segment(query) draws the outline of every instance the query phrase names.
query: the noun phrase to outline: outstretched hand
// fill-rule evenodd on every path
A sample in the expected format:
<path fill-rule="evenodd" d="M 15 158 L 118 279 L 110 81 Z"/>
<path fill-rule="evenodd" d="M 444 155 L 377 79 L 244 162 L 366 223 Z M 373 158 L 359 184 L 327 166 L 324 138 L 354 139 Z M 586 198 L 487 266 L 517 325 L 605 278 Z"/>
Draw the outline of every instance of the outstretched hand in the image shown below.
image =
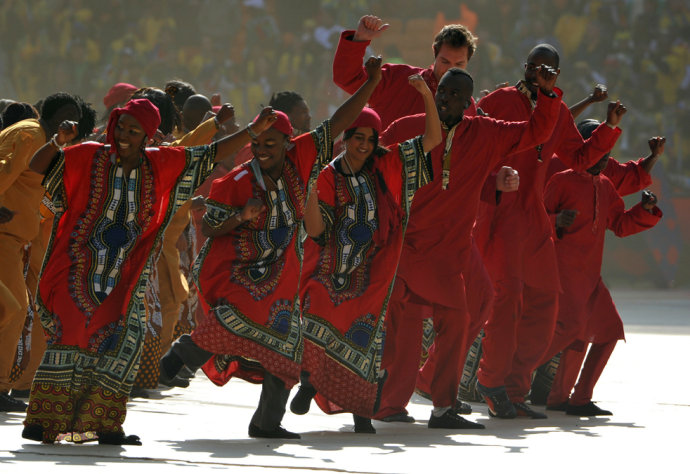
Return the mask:
<path fill-rule="evenodd" d="M 382 57 L 378 56 L 376 57 L 372 56 L 367 60 L 365 64 L 365 68 L 367 72 L 368 77 L 378 83 L 381 79 L 382 75 L 381 69 L 382 61 Z"/>
<path fill-rule="evenodd" d="M 658 200 L 655 194 L 648 190 L 643 190 L 642 195 L 640 203 L 643 209 L 650 211 L 658 204 Z"/>
<path fill-rule="evenodd" d="M 267 107 L 264 107 L 255 122 L 251 123 L 252 130 L 255 134 L 259 135 L 272 126 L 272 124 L 276 121 L 278 117 L 276 113 L 271 106 Z"/>
<path fill-rule="evenodd" d="M 518 190 L 519 186 L 519 175 L 518 171 L 508 166 L 502 166 L 498 172 L 496 178 L 496 190 L 503 192 L 514 192 Z"/>
<path fill-rule="evenodd" d="M 607 115 L 607 119 L 606 121 L 610 126 L 615 127 L 619 124 L 622 117 L 627 111 L 626 107 L 618 100 L 615 102 L 609 102 L 608 106 Z"/>
<path fill-rule="evenodd" d="M 556 228 L 566 228 L 573 224 L 574 220 L 576 216 L 579 212 L 576 210 L 566 209 L 559 212 L 556 218 Z"/>
<path fill-rule="evenodd" d="M 390 26 L 389 24 L 385 23 L 378 17 L 371 15 L 365 15 L 360 20 L 356 31 L 353 37 L 353 41 L 369 41 L 381 35 L 383 31 L 387 30 Z"/>
<path fill-rule="evenodd" d="M 656 157 L 662 155 L 664 151 L 666 138 L 657 136 L 649 139 L 648 142 L 652 157 Z"/>
<path fill-rule="evenodd" d="M 73 141 L 78 135 L 78 124 L 77 122 L 65 120 L 66 121 L 61 122 L 58 128 L 56 140 L 58 145 L 62 146 L 67 144 Z"/>
<path fill-rule="evenodd" d="M 419 93 L 423 95 L 432 94 L 428 86 L 420 74 L 413 74 L 408 77 L 408 81 L 410 85 L 416 89 Z"/>

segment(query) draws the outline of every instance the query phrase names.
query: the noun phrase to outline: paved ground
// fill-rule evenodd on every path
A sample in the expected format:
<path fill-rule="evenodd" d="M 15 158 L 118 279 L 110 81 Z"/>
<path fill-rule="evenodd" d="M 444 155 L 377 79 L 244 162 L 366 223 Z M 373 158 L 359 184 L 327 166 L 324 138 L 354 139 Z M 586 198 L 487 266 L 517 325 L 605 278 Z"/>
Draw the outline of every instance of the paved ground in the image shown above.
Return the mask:
<path fill-rule="evenodd" d="M 487 424 L 487 430 L 459 433 L 443 430 L 427 430 L 430 402 L 415 397 L 409 409 L 418 422 L 412 425 L 375 423 L 377 435 L 355 435 L 349 415 L 326 416 L 316 409 L 301 417 L 288 413 L 283 425 L 302 434 L 302 440 L 283 442 L 250 439 L 245 432 L 259 395 L 259 387 L 237 380 L 222 388 L 215 387 L 200 373 L 189 388 L 155 392 L 152 399 L 132 402 L 125 426 L 127 432 L 141 435 L 143 447 L 102 447 L 94 444 L 78 446 L 63 444 L 47 446 L 20 439 L 22 415 L 0 413 L 0 473 L 79 472 L 104 467 L 110 472 L 203 472 L 221 469 L 234 469 L 238 472 L 381 472 L 385 473 L 454 472 L 500 472 L 502 468 L 514 473 L 567 472 L 604 472 L 605 467 L 630 471 L 689 472 L 687 431 L 690 424 L 690 369 L 690 291 L 618 291 L 613 294 L 626 323 L 627 343 L 619 343 L 594 394 L 599 405 L 614 412 L 614 417 L 581 419 L 550 411 L 548 420 L 496 420 L 487 418 L 486 406 L 478 403 L 469 418 Z"/>

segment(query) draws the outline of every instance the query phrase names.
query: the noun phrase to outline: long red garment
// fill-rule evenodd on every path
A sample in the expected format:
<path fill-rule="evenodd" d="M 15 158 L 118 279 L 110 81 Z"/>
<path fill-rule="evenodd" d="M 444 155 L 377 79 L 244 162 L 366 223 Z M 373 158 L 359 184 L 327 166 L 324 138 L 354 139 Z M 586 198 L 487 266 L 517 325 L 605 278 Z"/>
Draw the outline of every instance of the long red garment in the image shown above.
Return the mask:
<path fill-rule="evenodd" d="M 408 79 L 411 74 L 420 74 L 424 79 L 432 93 L 436 93 L 438 82 L 433 71 L 433 67 L 424 68 L 403 64 L 387 64 L 382 65 L 382 79 L 372 94 L 367 104 L 380 115 L 383 129 L 387 128 L 394 120 L 411 115 L 423 113 L 425 109 L 422 96 L 409 84 Z M 333 63 L 333 82 L 349 94 L 354 94 L 367 79 L 367 74 L 363 64 L 366 51 L 370 41 L 353 41 L 354 30 L 346 30 L 341 34 Z M 476 107 L 473 99 L 472 104 L 465 112 L 466 117 L 476 115 Z M 404 138 L 409 139 L 416 135 Z"/>
<path fill-rule="evenodd" d="M 309 238 L 305 243 L 305 263 L 303 277 L 303 326 L 305 342 L 302 370 L 309 373 L 309 381 L 317 391 L 316 402 L 326 413 L 350 412 L 369 417 L 373 415 L 376 398 L 383 345 L 384 319 L 401 250 L 411 202 L 416 191 L 431 180 L 431 165 L 424 155 L 421 137 L 392 147 L 389 153 L 366 164 L 355 177 L 342 174 L 342 159 L 334 161 L 321 172 L 318 182 L 319 201 L 327 228 L 319 245 Z"/>
<path fill-rule="evenodd" d="M 627 211 L 612 182 L 606 176 L 568 170 L 554 175 L 547 185 L 544 196 L 545 205 L 552 218 L 563 209 L 576 209 L 578 213 L 572 225 L 558 232 L 555 244 L 559 270 L 564 292 L 561 296 L 556 330 L 551 348 L 546 355 L 548 359 L 577 339 L 583 342 L 608 341 L 624 338 L 618 313 L 609 306 L 604 319 L 599 322 L 595 310 L 601 297 L 604 303 L 611 299 L 607 291 L 602 291 L 603 283 L 600 276 L 606 228 L 610 229 L 619 237 L 630 235 L 653 227 L 663 215 L 656 206 L 652 213 L 645 211 L 639 203 Z"/>
<path fill-rule="evenodd" d="M 629 161 L 624 163 L 620 163 L 612 157 L 610 157 L 606 167 L 602 172 L 614 185 L 619 195 L 624 196 L 637 192 L 651 185 L 652 183 L 652 177 L 642 166 L 644 158 Z M 550 161 L 545 179 L 547 183 L 554 174 L 569 169 L 555 154 Z"/>
<path fill-rule="evenodd" d="M 326 121 L 312 132 L 294 138 L 286 155 L 283 172 L 278 182 L 278 191 L 266 191 L 261 182 L 261 173 L 255 160 L 242 164 L 220 179 L 214 181 L 207 202 L 207 212 L 204 218 L 210 222 L 221 222 L 239 213 L 249 198 L 260 199 L 268 209 L 254 222 L 246 223 L 225 235 L 208 239 L 195 263 L 195 278 L 202 298 L 210 308 L 209 316 L 192 332 L 193 341 L 207 351 L 217 354 L 202 369 L 215 384 L 223 385 L 234 375 L 255 382 L 260 379 L 255 372 L 245 373 L 230 357 L 238 356 L 258 361 L 265 370 L 282 379 L 289 388 L 298 381 L 302 351 L 302 338 L 298 292 L 302 254 L 299 230 L 304 213 L 308 188 L 331 155 L 330 122 Z"/>

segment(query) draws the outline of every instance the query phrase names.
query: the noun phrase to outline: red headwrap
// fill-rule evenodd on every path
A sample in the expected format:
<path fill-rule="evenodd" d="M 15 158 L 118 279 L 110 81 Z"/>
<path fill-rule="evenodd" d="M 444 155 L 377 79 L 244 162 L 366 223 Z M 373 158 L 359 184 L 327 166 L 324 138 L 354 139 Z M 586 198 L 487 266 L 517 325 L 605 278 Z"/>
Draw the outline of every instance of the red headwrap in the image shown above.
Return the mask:
<path fill-rule="evenodd" d="M 133 85 L 126 83 L 118 83 L 113 85 L 105 96 L 103 102 L 106 108 L 110 108 L 120 103 L 126 102 L 133 94 L 138 88 Z"/>
<path fill-rule="evenodd" d="M 106 143 L 114 147 L 114 129 L 121 115 L 126 114 L 133 116 L 139 123 L 150 140 L 154 136 L 161 122 L 160 114 L 158 108 L 152 104 L 148 99 L 132 99 L 124 107 L 114 109 L 110 115 L 107 127 Z"/>
<path fill-rule="evenodd" d="M 277 116 L 277 120 L 272 124 L 272 128 L 274 128 L 288 136 L 291 137 L 293 132 L 293 128 L 291 123 L 287 115 L 283 112 L 274 110 L 274 112 Z M 260 114 L 253 119 L 255 123 L 259 118 Z"/>
<path fill-rule="evenodd" d="M 363 127 L 368 127 L 373 128 L 380 136 L 382 125 L 380 117 L 377 112 L 370 108 L 364 107 L 361 113 L 348 129 Z"/>

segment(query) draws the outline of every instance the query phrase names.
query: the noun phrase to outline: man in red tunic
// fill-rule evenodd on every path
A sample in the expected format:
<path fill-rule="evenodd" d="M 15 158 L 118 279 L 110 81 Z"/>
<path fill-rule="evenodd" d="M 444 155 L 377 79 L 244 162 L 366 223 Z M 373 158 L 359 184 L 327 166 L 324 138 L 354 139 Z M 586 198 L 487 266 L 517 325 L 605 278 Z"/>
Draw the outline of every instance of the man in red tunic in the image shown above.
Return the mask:
<path fill-rule="evenodd" d="M 429 424 L 430 428 L 476 428 L 482 426 L 463 419 L 451 409 L 455 403 L 460 374 L 459 367 L 469 324 L 462 273 L 466 271 L 471 249 L 471 233 L 484 183 L 490 172 L 506 155 L 533 147 L 549 138 L 560 106 L 560 98 L 552 91 L 557 75 L 554 70 L 543 68 L 538 78 L 541 98 L 529 122 L 508 123 L 481 116 L 463 117 L 463 112 L 471 102 L 473 86 L 471 77 L 464 70 L 452 68 L 441 78 L 436 95 L 436 103 L 444 129 L 444 146 L 435 148 L 432 152 L 434 181 L 418 191 L 415 198 L 387 318 L 387 330 L 382 367 L 389 373 L 383 388 L 380 409 L 375 418 L 410 422 L 405 407 L 415 387 L 421 346 L 422 322 L 418 306 L 433 306 L 436 351 L 445 363 L 436 365 L 431 384 L 431 392 L 434 408 Z M 397 120 L 384 135 L 384 142 L 390 143 L 406 136 L 414 136 L 423 126 L 423 114 Z"/>
<path fill-rule="evenodd" d="M 616 128 L 626 108 L 617 102 L 609 104 L 606 123 L 596 129 L 589 140 L 584 141 L 577 130 L 568 107 L 562 102 L 556 126 L 552 136 L 540 144 L 510 157 L 509 163 L 520 175 L 520 189 L 515 193 L 506 194 L 495 208 L 484 207 L 477 220 L 477 239 L 495 288 L 494 311 L 484 328 L 483 355 L 478 373 L 478 389 L 488 403 L 490 414 L 504 418 L 512 418 L 518 415 L 541 419 L 546 415 L 534 411 L 524 403 L 530 384 L 530 376 L 547 349 L 554 330 L 560 287 L 550 223 L 543 204 L 544 178 L 550 157 L 555 153 L 571 167 L 578 170 L 585 170 L 612 148 L 621 131 Z M 532 50 L 527 59 L 524 79 L 515 86 L 498 89 L 482 99 L 478 105 L 493 118 L 505 120 L 527 120 L 532 113 L 537 85 L 535 70 L 543 65 L 558 69 L 559 53 L 550 45 L 542 44 Z"/>
<path fill-rule="evenodd" d="M 565 411 L 570 414 L 583 416 L 612 415 L 591 402 L 593 388 L 618 340 L 623 338 L 623 326 L 609 293 L 600 276 L 605 234 L 607 228 L 613 231 L 621 238 L 653 227 L 663 215 L 656 205 L 656 197 L 646 190 L 643 194 L 641 202 L 627 211 L 614 185 L 602 172 L 606 168 L 609 157 L 607 153 L 601 160 L 584 172 L 569 170 L 558 173 L 551 178 L 545 192 L 545 204 L 554 224 L 555 234 L 555 245 L 561 281 L 564 291 L 559 308 L 556 330 L 543 363 L 556 353 L 563 351 L 559 369 L 548 402 L 549 407 Z M 589 357 L 574 393 L 570 395 L 584 358 L 588 343 L 592 343 L 593 357 Z M 588 136 L 597 125 L 597 121 L 588 121 L 578 126 L 583 136 Z M 663 138 L 656 141 L 663 148 Z"/>
<path fill-rule="evenodd" d="M 465 69 L 476 48 L 476 37 L 463 25 L 445 25 L 434 38 L 433 49 L 435 58 L 432 66 L 424 68 L 403 64 L 383 64 L 382 69 L 382 79 L 369 101 L 369 106 L 377 112 L 381 118 L 383 129 L 387 128 L 390 123 L 399 118 L 424 112 L 424 105 L 420 96 L 408 82 L 409 75 L 420 74 L 434 95 L 440 79 L 450 67 Z M 333 62 L 333 82 L 349 94 L 353 94 L 364 82 L 367 76 L 363 61 L 366 50 L 372 40 L 382 34 L 389 26 L 376 16 L 366 15 L 361 18 L 356 31 L 346 30 L 341 35 Z M 465 112 L 465 116 L 476 115 L 474 99 Z"/>

